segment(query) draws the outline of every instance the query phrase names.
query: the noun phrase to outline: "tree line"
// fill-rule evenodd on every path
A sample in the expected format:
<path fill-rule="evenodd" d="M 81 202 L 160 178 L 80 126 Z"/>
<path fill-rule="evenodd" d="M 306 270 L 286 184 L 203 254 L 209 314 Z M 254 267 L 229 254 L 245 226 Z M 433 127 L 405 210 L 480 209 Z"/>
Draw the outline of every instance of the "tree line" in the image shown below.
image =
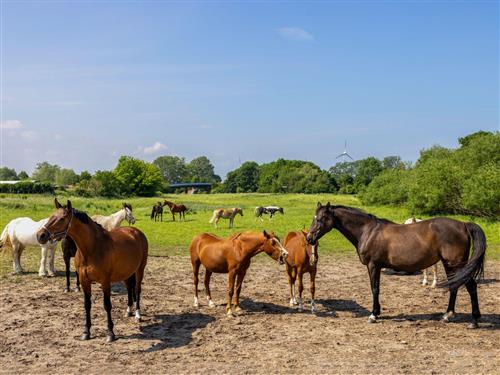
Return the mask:
<path fill-rule="evenodd" d="M 200 156 L 188 162 L 182 157 L 161 155 L 151 163 L 128 156 L 121 156 L 117 165 L 112 171 L 97 171 L 93 174 L 85 171 L 77 175 L 72 169 L 67 169 L 45 162 L 37 164 L 31 179 L 46 183 L 53 183 L 59 187 L 70 186 L 76 195 L 113 197 L 126 196 L 151 196 L 168 191 L 170 184 L 181 182 L 204 182 L 213 183 L 213 193 L 326 193 L 357 194 L 365 205 L 406 205 L 416 214 L 456 213 L 492 217 L 498 217 L 500 213 L 500 133 L 480 131 L 459 139 L 460 146 L 455 150 L 437 146 L 422 150 L 415 164 L 402 161 L 399 156 L 390 156 L 380 159 L 372 157 L 350 162 L 338 162 L 326 171 L 309 161 L 279 159 L 272 162 L 260 164 L 250 160 L 228 173 L 224 182 L 214 171 L 214 167 L 206 156 Z M 4 167 L 0 169 L 0 180 L 30 179 L 26 172 L 16 174 L 15 170 Z"/>

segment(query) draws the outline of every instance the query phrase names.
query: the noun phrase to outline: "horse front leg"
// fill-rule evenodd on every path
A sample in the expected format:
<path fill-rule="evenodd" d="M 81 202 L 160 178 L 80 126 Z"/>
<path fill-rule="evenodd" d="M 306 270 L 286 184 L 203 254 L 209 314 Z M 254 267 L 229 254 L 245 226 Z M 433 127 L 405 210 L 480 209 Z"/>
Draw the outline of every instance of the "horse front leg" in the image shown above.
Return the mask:
<path fill-rule="evenodd" d="M 375 323 L 377 318 L 380 314 L 379 292 L 380 282 L 380 274 L 381 268 L 373 263 L 368 263 L 368 270 L 370 278 L 373 302 L 373 309 L 368 321 L 370 323 Z"/>
<path fill-rule="evenodd" d="M 311 303 L 311 313 L 315 313 L 316 311 L 315 300 L 315 285 L 316 269 L 310 271 L 310 283 Z"/>
<path fill-rule="evenodd" d="M 113 325 L 111 310 L 112 312 L 112 307 L 110 295 L 111 285 L 109 281 L 102 284 L 103 296 L 104 307 L 107 315 L 107 326 L 108 326 L 106 342 L 110 343 L 116 340 L 115 335 L 113 331 L 114 323 Z"/>
<path fill-rule="evenodd" d="M 84 331 L 81 337 L 82 340 L 90 340 L 91 316 L 91 281 L 86 278 L 82 278 L 81 283 L 82 281 L 82 287 L 84 294 L 84 305 L 86 316 Z"/>
<path fill-rule="evenodd" d="M 41 249 L 41 257 L 39 271 L 39 276 L 41 276 L 42 277 L 47 275 L 46 270 L 47 251 L 47 247 L 46 246 L 42 246 Z"/>
<path fill-rule="evenodd" d="M 290 293 L 290 299 L 289 304 L 292 308 L 296 303 L 296 300 L 294 291 L 295 279 L 296 278 L 294 273 L 295 269 L 290 266 L 288 264 L 286 265 L 289 283 Z"/>
<path fill-rule="evenodd" d="M 232 299 L 234 292 L 236 273 L 234 270 L 230 270 L 228 274 L 228 279 L 227 298 L 226 313 L 228 316 L 232 316 Z"/>
<path fill-rule="evenodd" d="M 51 247 L 50 250 L 48 257 L 48 274 L 51 278 L 52 277 L 56 276 L 55 263 L 55 254 L 57 243 L 56 245 Z"/>
<path fill-rule="evenodd" d="M 303 307 L 303 302 L 302 295 L 304 287 L 303 284 L 303 272 L 304 274 L 302 267 L 298 267 L 297 271 L 298 285 L 299 296 L 298 303 L 298 311 L 301 312 L 303 311 L 304 305 Z"/>
<path fill-rule="evenodd" d="M 246 274 L 246 269 L 242 270 L 237 276 L 236 287 L 235 306 L 235 310 L 234 308 L 235 313 L 239 313 L 241 310 L 240 306 L 239 305 L 239 299 L 242 287 L 243 280 Z"/>

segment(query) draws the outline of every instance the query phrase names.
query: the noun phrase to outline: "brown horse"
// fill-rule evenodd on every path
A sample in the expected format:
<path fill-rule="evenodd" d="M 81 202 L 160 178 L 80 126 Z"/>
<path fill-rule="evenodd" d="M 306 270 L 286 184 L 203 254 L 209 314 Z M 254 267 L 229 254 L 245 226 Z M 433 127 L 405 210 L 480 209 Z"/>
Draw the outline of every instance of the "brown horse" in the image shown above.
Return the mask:
<path fill-rule="evenodd" d="M 172 213 L 173 221 L 175 221 L 175 213 L 179 213 L 179 220 L 181 220 L 181 217 L 185 222 L 185 212 L 189 209 L 183 204 L 178 205 L 170 201 L 166 200 L 164 200 L 164 204 L 162 205 L 166 205 L 169 206 L 171 213 Z"/>
<path fill-rule="evenodd" d="M 86 317 L 86 326 L 81 340 L 90 340 L 91 315 L 91 282 L 97 282 L 101 285 L 104 296 L 104 307 L 106 311 L 108 323 L 107 342 L 115 341 L 111 314 L 111 301 L 110 296 L 111 282 L 124 281 L 128 291 L 128 301 L 127 316 L 132 316 L 131 308 L 134 300 L 136 301 L 135 319 L 140 321 L 140 304 L 141 286 L 148 255 L 148 243 L 144 234 L 135 227 L 122 227 L 108 231 L 93 221 L 84 213 L 72 208 L 71 202 L 67 200 L 67 205 L 63 206 L 55 199 L 56 212 L 50 217 L 48 221 L 37 233 L 37 238 L 40 243 L 45 243 L 50 240 L 57 240 L 69 235 L 74 241 L 78 248 L 75 259 L 75 263 L 84 294 Z"/>
<path fill-rule="evenodd" d="M 236 208 L 224 209 L 220 208 L 213 211 L 213 215 L 209 222 L 210 223 L 214 223 L 215 221 L 215 225 L 216 229 L 218 226 L 218 222 L 219 222 L 221 218 L 229 219 L 229 224 L 228 228 L 232 228 L 234 224 L 234 219 L 237 214 L 239 214 L 243 217 L 243 210 L 238 207 L 234 207 Z"/>
<path fill-rule="evenodd" d="M 159 220 L 162 222 L 163 214 L 163 208 L 164 204 L 161 203 L 163 202 L 158 202 L 152 207 L 151 217 L 152 221 L 154 219 L 155 222 Z"/>
<path fill-rule="evenodd" d="M 198 296 L 198 276 L 200 265 L 203 264 L 206 270 L 205 275 L 205 287 L 206 295 L 210 308 L 215 306 L 212 300 L 209 286 L 211 273 L 228 273 L 228 284 L 226 314 L 232 315 L 232 300 L 236 279 L 236 291 L 234 311 L 238 313 L 241 309 L 239 305 L 239 298 L 244 277 L 251 262 L 251 258 L 261 252 L 264 252 L 274 259 L 283 263 L 288 253 L 275 235 L 264 232 L 253 232 L 249 231 L 235 234 L 226 239 L 221 238 L 209 233 L 203 233 L 193 238 L 190 247 L 190 253 L 194 276 L 194 306 L 199 307 Z"/>
<path fill-rule="evenodd" d="M 477 225 L 471 222 L 465 223 L 444 217 L 425 220 L 411 225 L 397 224 L 385 219 L 381 219 L 355 208 L 332 205 L 328 202 L 324 207 L 319 203 L 307 238 L 309 244 L 315 244 L 318 239 L 335 227 L 356 247 L 361 263 L 367 266 L 370 279 L 373 298 L 373 309 L 368 322 L 375 322 L 380 313 L 379 295 L 380 273 L 382 267 L 412 272 L 418 271 L 429 267 L 440 260 L 443 264 L 448 280 L 438 286 L 450 288 L 450 296 L 447 310 L 442 319 L 446 323 L 455 315 L 455 304 L 458 288 L 465 285 L 470 295 L 472 308 L 472 322 L 468 328 L 477 328 L 480 315 L 476 281 L 483 276 L 486 239 L 483 230 Z M 471 244 L 473 244 L 473 253 L 468 261 Z"/>
<path fill-rule="evenodd" d="M 295 292 L 295 282 L 298 277 L 298 287 L 299 293 L 298 310 L 302 312 L 303 308 L 302 293 L 304 288 L 303 285 L 303 277 L 304 273 L 310 273 L 311 313 L 316 311 L 314 299 L 315 293 L 315 280 L 317 269 L 318 253 L 317 255 L 318 243 L 313 246 L 308 244 L 306 238 L 308 231 L 294 231 L 287 234 L 284 241 L 284 246 L 290 254 L 286 259 L 286 267 L 290 288 L 290 307 L 297 304 Z"/>

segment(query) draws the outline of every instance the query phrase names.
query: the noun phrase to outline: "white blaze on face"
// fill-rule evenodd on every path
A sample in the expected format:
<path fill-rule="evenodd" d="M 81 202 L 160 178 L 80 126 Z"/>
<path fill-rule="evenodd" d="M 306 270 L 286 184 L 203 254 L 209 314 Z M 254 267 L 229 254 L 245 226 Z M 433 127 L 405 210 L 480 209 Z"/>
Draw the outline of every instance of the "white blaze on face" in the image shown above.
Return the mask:
<path fill-rule="evenodd" d="M 289 255 L 288 251 L 284 248 L 280 242 L 281 241 L 279 241 L 275 239 L 275 240 L 279 247 L 281 252 L 281 255 L 285 258 Z"/>

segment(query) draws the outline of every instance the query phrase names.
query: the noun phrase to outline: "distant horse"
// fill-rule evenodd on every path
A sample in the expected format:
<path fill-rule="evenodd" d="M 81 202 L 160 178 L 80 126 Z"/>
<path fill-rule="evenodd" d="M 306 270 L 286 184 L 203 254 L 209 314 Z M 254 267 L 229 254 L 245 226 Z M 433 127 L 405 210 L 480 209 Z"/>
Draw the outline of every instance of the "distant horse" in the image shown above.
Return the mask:
<path fill-rule="evenodd" d="M 162 223 L 163 212 L 163 208 L 164 204 L 161 203 L 163 202 L 158 202 L 153 206 L 151 214 L 151 219 L 154 219 L 155 223 L 156 222 L 158 218 Z"/>
<path fill-rule="evenodd" d="M 373 308 L 368 322 L 375 322 L 380 313 L 379 293 L 380 273 L 382 267 L 412 272 L 427 268 L 441 260 L 447 275 L 447 282 L 440 283 L 440 287 L 448 287 L 450 291 L 448 308 L 442 319 L 446 323 L 455 315 L 455 304 L 458 288 L 465 285 L 470 295 L 472 308 L 472 321 L 468 328 L 477 328 L 480 315 L 476 281 L 483 276 L 486 240 L 483 230 L 476 224 L 470 222 L 466 223 L 447 218 L 435 218 L 410 225 L 397 224 L 385 219 L 381 219 L 355 208 L 328 204 L 323 206 L 318 202 L 316 212 L 307 239 L 309 244 L 315 244 L 319 238 L 334 228 L 340 231 L 356 248 L 361 262 L 368 267 L 373 298 Z M 473 251 L 469 260 L 470 245 L 473 244 Z"/>
<path fill-rule="evenodd" d="M 96 223 L 100 224 L 103 228 L 107 230 L 111 230 L 120 226 L 122 221 L 126 220 L 131 225 L 135 224 L 135 219 L 132 213 L 132 206 L 127 203 L 123 203 L 123 208 L 115 213 L 108 216 L 98 215 L 94 215 L 91 217 Z"/>
<path fill-rule="evenodd" d="M 432 266 L 433 272 L 433 281 L 431 287 L 434 288 L 437 286 L 438 278 L 438 263 L 436 263 Z M 422 285 L 428 285 L 428 268 L 427 268 L 423 270 L 423 278 Z M 406 224 L 411 224 L 423 221 L 414 217 L 413 217 L 408 219 L 403 223 Z"/>
<path fill-rule="evenodd" d="M 135 223 L 135 219 L 132 214 L 132 205 L 123 202 L 123 208 L 117 212 L 108 216 L 96 215 L 92 216 L 92 220 L 93 220 L 107 230 L 111 230 L 120 227 L 122 222 L 126 219 L 130 226 Z M 63 253 L 63 258 L 65 263 L 66 275 L 66 285 L 65 292 L 70 292 L 70 259 L 76 256 L 77 247 L 74 241 L 70 237 L 66 237 L 61 240 L 61 246 Z M 80 291 L 80 285 L 78 276 L 78 272 L 76 272 L 76 290 Z"/>
<path fill-rule="evenodd" d="M 239 305 L 239 298 L 244 277 L 251 262 L 251 258 L 261 252 L 264 252 L 274 259 L 283 263 L 288 253 L 282 245 L 277 237 L 272 233 L 268 234 L 266 231 L 260 232 L 247 232 L 234 234 L 226 239 L 221 238 L 209 233 L 203 233 L 193 238 L 190 247 L 191 260 L 194 276 L 194 306 L 199 307 L 198 296 L 198 276 L 200 265 L 203 264 L 206 270 L 205 275 L 205 287 L 206 295 L 210 308 L 215 306 L 212 300 L 209 286 L 212 273 L 228 273 L 228 281 L 226 315 L 232 315 L 232 300 L 236 279 L 236 291 L 234 311 L 238 313 L 241 309 Z"/>
<path fill-rule="evenodd" d="M 50 217 L 48 221 L 37 233 L 37 238 L 40 243 L 45 243 L 50 240 L 58 240 L 68 235 L 77 243 L 78 250 L 76 254 L 75 261 L 84 295 L 86 316 L 86 326 L 81 340 L 90 340 L 91 314 L 91 282 L 98 282 L 101 286 L 104 296 L 104 305 L 107 315 L 108 325 L 107 342 L 115 341 L 111 311 L 112 307 L 110 298 L 111 282 L 124 281 L 128 291 L 127 315 L 132 316 L 131 308 L 134 300 L 136 301 L 136 309 L 135 316 L 137 321 L 141 320 L 140 309 L 140 299 L 142 282 L 148 254 L 148 243 L 144 234 L 135 227 L 120 227 L 109 232 L 93 221 L 83 212 L 73 209 L 70 200 L 64 207 L 55 199 L 56 212 Z"/>
<path fill-rule="evenodd" d="M 173 221 L 175 221 L 175 213 L 179 213 L 179 220 L 181 220 L 181 216 L 184 221 L 185 221 L 185 213 L 188 209 L 185 205 L 181 204 L 178 205 L 170 201 L 166 200 L 164 200 L 164 204 L 162 205 L 166 205 L 169 206 L 171 213 L 172 213 Z"/>
<path fill-rule="evenodd" d="M 308 231 L 294 231 L 287 234 L 284 241 L 284 246 L 287 250 L 289 254 L 286 260 L 286 267 L 290 288 L 290 306 L 296 305 L 297 301 L 295 291 L 295 282 L 298 277 L 298 287 L 299 293 L 298 308 L 299 312 L 303 310 L 302 294 L 303 290 L 303 277 L 304 273 L 310 273 L 311 313 L 314 313 L 316 309 L 314 300 L 315 292 L 315 279 L 317 270 L 318 252 L 318 242 L 314 246 L 308 244 L 306 238 Z"/>
<path fill-rule="evenodd" d="M 216 229 L 218 227 L 218 223 L 221 218 L 229 219 L 229 228 L 232 228 L 234 223 L 234 219 L 237 214 L 239 214 L 243 217 L 243 211 L 241 208 L 235 207 L 236 208 L 224 209 L 216 209 L 213 211 L 213 215 L 209 222 L 210 223 L 214 223 L 215 221 L 215 225 Z"/>
<path fill-rule="evenodd" d="M 279 212 L 284 215 L 284 211 L 282 207 L 272 206 L 262 207 L 260 206 L 255 208 L 254 213 L 255 211 L 255 216 L 259 218 L 263 221 L 262 215 L 264 214 L 268 214 L 270 215 L 269 220 L 271 220 L 274 215 L 278 212 Z"/>
<path fill-rule="evenodd" d="M 5 245 L 11 244 L 13 251 L 13 264 L 14 272 L 18 274 L 23 272 L 20 259 L 23 251 L 26 246 L 40 246 L 42 251 L 39 272 L 39 276 L 51 276 L 55 276 L 56 272 L 54 263 L 57 241 L 52 241 L 42 244 L 37 241 L 36 233 L 49 219 L 44 219 L 37 222 L 27 217 L 22 217 L 10 221 L 4 229 L 0 238 L 0 249 Z"/>

